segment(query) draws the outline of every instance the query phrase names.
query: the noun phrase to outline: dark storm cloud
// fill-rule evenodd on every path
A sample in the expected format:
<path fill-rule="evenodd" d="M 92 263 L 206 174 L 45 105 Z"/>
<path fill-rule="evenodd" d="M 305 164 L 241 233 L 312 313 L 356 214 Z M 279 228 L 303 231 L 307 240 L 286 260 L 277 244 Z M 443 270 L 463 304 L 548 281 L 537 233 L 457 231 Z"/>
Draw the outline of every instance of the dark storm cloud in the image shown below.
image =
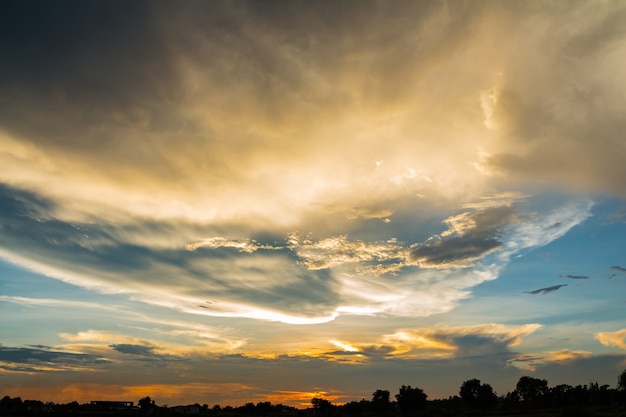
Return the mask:
<path fill-rule="evenodd" d="M 539 289 L 531 291 L 526 291 L 523 293 L 534 294 L 540 294 L 544 295 L 558 290 L 563 287 L 567 286 L 569 284 L 560 284 L 562 285 L 557 285 L 549 287 Z"/>
<path fill-rule="evenodd" d="M 567 274 L 569 275 L 561 275 L 559 276 L 571 279 L 589 279 L 589 277 L 584 275 L 571 275 Z"/>

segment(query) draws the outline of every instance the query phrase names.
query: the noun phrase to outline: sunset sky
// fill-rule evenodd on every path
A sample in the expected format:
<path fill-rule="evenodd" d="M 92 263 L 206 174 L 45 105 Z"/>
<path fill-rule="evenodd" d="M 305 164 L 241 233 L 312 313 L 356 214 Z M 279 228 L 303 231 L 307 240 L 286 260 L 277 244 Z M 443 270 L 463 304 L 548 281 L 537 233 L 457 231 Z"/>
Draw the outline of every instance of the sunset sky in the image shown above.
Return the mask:
<path fill-rule="evenodd" d="M 367 398 L 378 388 L 396 394 L 401 385 L 419 386 L 433 399 L 457 394 L 462 381 L 476 377 L 504 395 L 524 375 L 548 379 L 549 385 L 597 382 L 615 387 L 626 360 L 626 2 L 620 1 L 15 1 L 0 3 L 0 395 L 47 401 L 136 400 L 149 394 L 160 405 L 199 403 L 231 405 L 262 401 L 305 407 L 315 395 L 339 403 Z"/>

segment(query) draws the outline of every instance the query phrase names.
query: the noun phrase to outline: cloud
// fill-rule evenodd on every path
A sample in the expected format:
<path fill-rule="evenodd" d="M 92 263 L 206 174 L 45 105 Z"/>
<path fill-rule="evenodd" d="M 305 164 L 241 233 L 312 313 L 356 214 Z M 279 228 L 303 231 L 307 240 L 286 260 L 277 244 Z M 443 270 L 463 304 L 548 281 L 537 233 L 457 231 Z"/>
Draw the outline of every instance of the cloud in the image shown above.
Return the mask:
<path fill-rule="evenodd" d="M 548 364 L 558 363 L 566 361 L 574 361 L 591 357 L 592 356 L 591 352 L 578 350 L 561 349 L 563 350 L 552 351 L 540 353 L 521 354 L 513 358 L 508 361 L 509 364 L 523 370 L 532 372 L 536 371 L 538 367 L 546 366 Z"/>
<path fill-rule="evenodd" d="M 626 329 L 622 329 L 612 332 L 599 332 L 595 334 L 595 337 L 602 345 L 611 347 L 611 346 L 620 348 L 621 349 L 626 349 Z"/>
<path fill-rule="evenodd" d="M 303 264 L 310 269 L 323 269 L 336 267 L 344 264 L 375 263 L 370 267 L 363 270 L 367 272 L 397 272 L 405 266 L 418 266 L 422 268 L 466 268 L 472 266 L 483 257 L 502 248 L 502 243 L 498 240 L 504 228 L 522 220 L 511 203 L 522 196 L 504 195 L 484 198 L 481 202 L 474 204 L 466 204 L 463 208 L 469 210 L 445 219 L 444 223 L 448 225 L 448 230 L 431 237 L 425 243 L 407 245 L 394 238 L 381 242 L 348 241 L 347 236 L 329 238 L 314 242 L 309 239 L 293 234 L 288 238 L 290 246 L 302 260 Z"/>
<path fill-rule="evenodd" d="M 90 342 L 103 343 L 120 340 L 129 341 L 134 341 L 139 342 L 139 339 L 122 334 L 98 330 L 90 329 L 88 330 L 75 333 L 60 333 L 59 335 L 62 339 L 73 342 Z"/>
<path fill-rule="evenodd" d="M 7 226 L 0 240 L 4 249 L 0 251 L 6 259 L 74 285 L 106 293 L 127 293 L 135 300 L 189 313 L 219 317 L 244 317 L 297 324 L 328 322 L 343 314 L 429 315 L 451 310 L 457 301 L 469 295 L 468 288 L 495 277 L 511 256 L 521 249 L 547 243 L 560 236 L 587 216 L 588 208 L 585 204 L 562 207 L 549 214 L 520 211 L 519 196 L 503 195 L 481 199 L 477 204 L 466 204 L 459 213 L 444 219 L 445 230 L 425 238 L 424 243 L 406 242 L 394 237 L 383 240 L 350 239 L 347 234 L 314 239 L 311 235 L 295 232 L 264 234 L 243 238 L 215 237 L 198 239 L 191 236 L 213 229 L 208 225 L 193 228 L 185 223 L 154 223 L 137 219 L 120 224 L 101 222 L 70 222 L 57 218 L 53 206 L 35 194 L 5 187 L 3 196 L 8 203 L 0 219 Z M 545 223 L 560 226 L 546 228 Z"/>
<path fill-rule="evenodd" d="M 151 356 L 155 355 L 153 346 L 140 345 L 132 344 L 113 344 L 109 346 L 114 350 L 121 353 L 126 354 L 142 356 Z"/>
<path fill-rule="evenodd" d="M 493 14 L 517 28 L 519 14 L 533 15 L 532 10 L 484 10 L 471 5 L 452 11 L 442 6 L 419 4 L 400 8 L 384 5 L 364 7 L 359 18 L 367 33 L 355 21 L 345 27 L 332 23 L 324 6 L 311 7 L 309 13 L 291 9 L 272 15 L 253 6 L 220 8 L 210 5 L 132 7 L 125 19 L 116 14 L 113 6 L 100 6 L 97 14 L 86 4 L 75 11 L 84 21 L 83 37 L 67 37 L 53 32 L 41 39 L 64 46 L 53 57 L 36 38 L 15 36 L 7 52 L 12 63 L 0 88 L 7 93 L 2 117 L 5 183 L 39 191 L 63 204 L 58 211 L 72 218 L 123 218 L 128 215 L 162 219 L 181 218 L 206 222 L 295 225 L 315 207 L 346 207 L 350 218 L 387 218 L 398 209 L 385 203 L 416 192 L 431 197 L 482 192 L 485 175 L 469 167 L 481 163 L 477 153 L 497 155 L 499 148 L 486 139 L 476 85 L 489 89 L 494 73 L 503 72 L 501 87 L 537 94 L 539 87 L 528 85 L 503 71 L 501 62 L 518 61 L 504 52 L 521 40 L 515 37 L 496 35 L 510 27 L 492 24 Z M 42 22 L 41 32 L 57 20 L 64 27 L 66 17 L 50 9 L 50 21 Z M 120 31 L 113 35 L 93 28 L 105 19 Z M 449 83 L 446 92 L 433 88 L 432 77 Z M 528 78 L 548 78 L 540 69 L 530 68 Z M 376 40 L 377 29 L 387 33 L 388 41 Z M 286 15 L 298 25 L 288 24 L 276 17 Z M 545 10 L 550 17 L 561 17 L 561 11 Z M 537 27 L 538 37 L 547 36 L 543 27 Z M 117 170 L 108 169 L 110 160 L 116 160 Z M 496 109 L 494 117 L 508 118 Z M 519 150 L 513 143 L 505 152 Z M 387 70 L 403 76 L 388 77 Z M 500 47 L 484 42 L 497 40 Z M 528 56 L 533 51 L 517 48 Z M 53 118 L 46 109 L 56 109 Z M 133 18 L 143 24 L 129 24 Z M 410 39 L 422 39 L 419 46 Z"/>
<path fill-rule="evenodd" d="M 569 275 L 561 275 L 559 276 L 571 279 L 589 279 L 589 277 L 584 275 L 571 275 L 567 274 Z"/>
<path fill-rule="evenodd" d="M 437 325 L 425 328 L 413 328 L 399 329 L 394 332 L 381 336 L 376 343 L 330 341 L 334 345 L 341 348 L 343 352 L 355 355 L 362 355 L 364 359 L 377 356 L 420 359 L 462 358 L 466 357 L 485 356 L 492 354 L 501 355 L 509 355 L 510 348 L 520 344 L 523 337 L 532 334 L 542 326 L 538 324 L 529 324 L 517 326 L 510 326 L 494 323 L 489 323 L 471 326 Z"/>
<path fill-rule="evenodd" d="M 517 11 L 535 16 L 537 20 L 521 25 L 528 28 L 533 27 L 533 35 L 529 37 L 523 29 L 504 42 L 515 49 L 515 56 L 507 56 L 502 61 L 502 75 L 498 81 L 496 99 L 492 100 L 488 115 L 492 125 L 496 127 L 493 131 L 505 144 L 500 151 L 489 155 L 487 166 L 507 175 L 519 175 L 522 181 L 551 181 L 576 190 L 591 191 L 593 188 L 624 197 L 623 166 L 619 164 L 617 155 L 623 153 L 623 146 L 614 142 L 625 122 L 619 116 L 624 104 L 618 98 L 625 86 L 614 76 L 614 70 L 623 66 L 623 61 L 618 57 L 626 47 L 623 36 L 619 36 L 614 28 L 615 22 L 624 23 L 626 17 L 623 6 L 607 4 L 597 9 L 583 7 L 566 10 L 556 4 L 533 14 L 530 9 Z M 556 21 L 566 21 L 569 29 L 553 30 Z M 505 26 L 512 24 L 513 14 L 507 14 L 502 21 Z M 522 63 L 531 55 L 534 63 L 532 68 Z M 593 144 L 588 139 L 591 133 L 596 139 Z M 575 24 L 584 21 L 583 25 Z"/>
<path fill-rule="evenodd" d="M 2 141 L 7 183 L 39 189 L 56 200 L 64 200 L 63 212 L 75 218 L 118 216 L 122 213 L 160 219 L 183 218 L 192 220 L 284 224 L 294 224 L 311 205 L 355 207 L 351 216 L 370 218 L 390 213 L 388 207 L 382 210 L 350 204 L 373 184 L 381 194 L 399 173 L 411 170 L 408 158 L 399 157 L 376 137 L 390 125 L 379 122 L 381 117 L 390 119 L 390 109 L 416 99 L 403 96 L 400 86 L 393 87 L 385 73 L 391 58 L 399 64 L 393 68 L 412 78 L 429 71 L 404 65 L 407 48 L 376 48 L 387 51 L 384 59 L 356 39 L 343 46 L 328 41 L 344 34 L 344 28 L 327 24 L 328 12 L 318 5 L 310 15 L 290 10 L 302 24 L 291 27 L 255 7 L 231 8 L 196 5 L 174 11 L 167 5 L 135 8 L 121 19 L 112 6 L 82 7 L 76 11 L 85 26 L 84 37 L 68 38 L 52 32 L 46 39 L 64 46 L 53 57 L 42 44 L 16 35 L 9 50 L 14 58 L 0 87 L 6 92 L 16 92 L 3 108 L 9 113 L 0 120 L 5 131 Z M 355 55 L 372 64 L 374 90 L 347 68 L 357 65 L 350 57 Z M 426 16 L 434 13 L 443 25 L 464 21 L 458 15 L 447 21 L 444 12 L 428 6 Z M 42 22 L 42 32 L 54 21 L 65 27 L 66 17 L 50 9 L 50 21 Z M 93 28 L 105 18 L 120 31 L 113 35 Z M 387 154 L 390 167 L 375 175 L 374 161 Z M 299 35 L 284 43 L 286 33 L 294 31 L 314 37 L 310 44 L 302 43 Z M 437 40 L 438 35 L 404 22 L 403 27 Z M 364 139 L 372 144 L 362 155 L 349 153 Z M 413 175 L 403 181 L 402 189 L 421 187 Z M 463 38 L 443 28 L 436 30 L 455 43 Z M 362 18 L 379 28 L 387 26 L 368 13 Z M 443 66 L 451 58 L 435 47 Z M 405 32 L 394 30 L 393 37 L 400 41 Z M 40 162 L 25 170 L 22 161 Z M 398 138 L 399 145 L 410 145 L 411 140 Z M 116 160 L 116 170 L 109 170 L 109 160 Z M 128 24 L 133 15 L 142 25 Z M 55 117 L 49 117 L 48 108 L 56 108 Z M 121 198 L 127 202 L 123 206 L 115 205 Z M 419 56 L 431 54 L 426 51 L 414 52 Z M 403 13 L 388 10 L 393 17 Z M 119 39 L 125 39 L 123 48 L 119 48 Z M 95 82 L 107 88 L 92 88 Z M 392 169 L 395 161 L 403 168 Z"/>
<path fill-rule="evenodd" d="M 293 234 L 289 236 L 289 246 L 297 255 L 305 267 L 310 270 L 328 269 L 347 264 L 365 264 L 374 263 L 375 267 L 368 270 L 374 272 L 378 269 L 382 272 L 398 270 L 405 264 L 405 254 L 406 250 L 403 244 L 394 239 L 382 242 L 349 241 L 346 236 L 333 237 L 314 242 L 309 239 L 299 237 L 298 235 Z"/>
<path fill-rule="evenodd" d="M 202 248 L 218 249 L 221 248 L 233 248 L 240 252 L 253 253 L 260 249 L 273 250 L 281 249 L 282 248 L 269 245 L 260 245 L 256 242 L 249 239 L 241 239 L 237 240 L 220 237 L 212 237 L 198 240 L 198 241 L 186 245 L 186 249 L 192 251 Z"/>
<path fill-rule="evenodd" d="M 425 316 L 450 310 L 479 283 L 496 278 L 513 254 L 557 240 L 589 215 L 589 203 L 563 203 L 561 207 L 534 205 L 546 196 L 530 196 L 528 185 L 547 178 L 546 189 L 565 182 L 575 188 L 605 178 L 602 189 L 620 190 L 619 141 L 610 140 L 618 126 L 619 104 L 610 93 L 619 79 L 608 69 L 622 47 L 617 28 L 622 15 L 608 20 L 596 13 L 589 26 L 580 24 L 580 14 L 565 11 L 572 28 L 551 36 L 554 20 L 564 15 L 558 6 L 547 7 L 538 22 L 533 7 L 506 5 L 484 8 L 471 3 L 453 9 L 437 3 L 375 4 L 349 6 L 261 7 L 252 2 L 243 6 L 139 4 L 120 14 L 114 5 L 82 5 L 74 10 L 75 22 L 56 8 L 47 5 L 33 32 L 16 23 L 30 15 L 24 7 L 13 6 L 1 43 L 8 63 L 0 78 L 0 194 L 2 198 L 0 250 L 1 258 L 76 286 L 104 293 L 128 294 L 135 300 L 182 312 L 226 318 L 248 318 L 299 324 L 328 322 L 344 314 Z M 595 68 L 561 65 L 562 55 L 543 53 L 537 65 L 527 67 L 547 38 L 580 54 L 594 54 L 600 64 Z M 582 133 L 596 128 L 602 145 L 589 150 Z M 585 154 L 583 167 L 572 167 L 563 155 Z M 572 91 L 545 69 L 563 69 Z M 592 81 L 602 88 L 596 101 L 579 99 L 591 95 Z M 575 130 L 566 109 L 581 117 Z M 607 15 L 620 7 L 604 5 Z M 582 48 L 606 43 L 612 48 Z M 115 34 L 101 28 L 116 27 Z"/>
<path fill-rule="evenodd" d="M 415 245 L 410 252 L 411 261 L 422 267 L 447 268 L 464 268 L 473 266 L 474 262 L 487 255 L 503 248 L 503 244 L 500 239 L 504 228 L 519 222 L 521 219 L 508 196 L 504 198 L 487 200 L 477 204 L 469 204 L 464 207 L 474 209 L 448 218 L 444 221 L 450 228 L 421 245 Z"/>
<path fill-rule="evenodd" d="M 246 339 L 231 336 L 232 331 L 213 328 L 205 325 L 190 322 L 186 323 L 150 318 L 136 321 L 153 326 L 158 326 L 158 328 L 133 326 L 134 333 L 141 329 L 146 336 L 142 338 L 123 333 L 92 329 L 73 333 L 61 333 L 57 335 L 67 343 L 60 346 L 65 349 L 102 355 L 108 354 L 110 348 L 120 353 L 159 357 L 163 358 L 190 355 L 201 355 L 206 352 L 214 354 L 224 354 L 239 351 L 246 345 Z"/>
<path fill-rule="evenodd" d="M 414 249 L 411 253 L 411 260 L 421 267 L 442 268 L 466 268 L 474 265 L 473 262 L 496 250 L 501 249 L 502 245 L 498 240 L 489 238 L 470 236 L 464 236 L 445 240 L 435 240 L 424 244 Z"/>
<path fill-rule="evenodd" d="M 0 369 L 13 373 L 28 373 L 53 372 L 94 370 L 100 368 L 107 363 L 106 359 L 95 355 L 62 351 L 50 348 L 32 347 L 28 348 L 18 347 L 10 347 L 0 346 Z"/>
<path fill-rule="evenodd" d="M 562 285 L 557 285 L 549 287 L 539 289 L 531 291 L 527 291 L 523 293 L 534 294 L 540 294 L 544 295 L 558 290 L 563 287 L 567 286 L 569 284 L 560 284 Z"/>
<path fill-rule="evenodd" d="M 624 268 L 620 266 L 612 266 L 611 269 L 619 272 L 626 273 L 626 268 Z"/>

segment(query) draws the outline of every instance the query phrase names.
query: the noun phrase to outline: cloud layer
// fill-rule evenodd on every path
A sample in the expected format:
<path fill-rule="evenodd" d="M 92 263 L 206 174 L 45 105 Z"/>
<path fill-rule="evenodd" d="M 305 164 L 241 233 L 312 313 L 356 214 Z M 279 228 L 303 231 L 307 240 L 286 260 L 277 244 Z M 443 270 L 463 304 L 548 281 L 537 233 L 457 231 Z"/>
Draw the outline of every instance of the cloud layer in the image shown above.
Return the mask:
<path fill-rule="evenodd" d="M 523 249 L 548 243 L 588 216 L 588 205 L 574 205 L 546 215 L 521 211 L 515 201 L 508 198 L 491 199 L 478 205 L 469 205 L 443 222 L 448 228 L 422 242 L 404 242 L 394 238 L 383 241 L 351 240 L 345 235 L 314 240 L 294 233 L 269 238 L 233 238 L 219 236 L 190 240 L 185 246 L 163 244 L 173 234 L 174 240 L 189 237 L 190 229 L 172 224 L 157 224 L 135 221 L 131 224 L 71 223 L 55 218 L 54 204 L 30 193 L 5 187 L 2 196 L 8 203 L 1 214 L 5 232 L 1 239 L 9 259 L 72 284 L 107 292 L 126 292 L 143 301 L 191 313 L 224 317 L 244 317 L 304 324 L 332 320 L 342 313 L 357 314 L 430 315 L 450 310 L 458 300 L 467 297 L 469 288 L 487 280 L 495 279 L 510 257 Z M 545 231 L 541 224 L 547 220 L 555 223 Z M 212 226 L 199 226 L 196 230 L 210 231 Z M 558 221 L 550 218 L 558 215 Z"/>

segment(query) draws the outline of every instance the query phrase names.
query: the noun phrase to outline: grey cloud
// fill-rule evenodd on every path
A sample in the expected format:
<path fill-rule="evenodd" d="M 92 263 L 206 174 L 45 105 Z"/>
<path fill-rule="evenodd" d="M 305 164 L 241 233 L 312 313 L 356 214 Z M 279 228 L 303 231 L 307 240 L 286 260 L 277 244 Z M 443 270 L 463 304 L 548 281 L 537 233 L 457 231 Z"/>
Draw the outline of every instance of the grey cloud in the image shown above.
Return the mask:
<path fill-rule="evenodd" d="M 492 167 L 531 183 L 538 181 L 550 181 L 577 190 L 599 190 L 624 197 L 626 171 L 623 162 L 624 143 L 617 139 L 626 127 L 626 123 L 622 115 L 626 109 L 620 97 L 625 87 L 618 75 L 624 63 L 614 58 L 624 53 L 626 46 L 623 28 L 626 23 L 626 11 L 623 4 L 606 3 L 599 7 L 580 6 L 566 9 L 555 3 L 541 10 L 542 19 L 556 23 L 533 29 L 534 33 L 530 39 L 526 33 L 503 39 L 501 45 L 513 46 L 516 54 L 503 69 L 503 78 L 494 112 L 497 128 L 493 131 L 509 144 L 508 148 L 491 155 L 488 162 Z M 525 62 L 534 62 L 531 67 Z"/>
<path fill-rule="evenodd" d="M 470 235 L 444 240 L 438 240 L 419 246 L 411 251 L 411 255 L 412 261 L 423 267 L 467 267 L 472 265 L 472 262 L 502 247 L 502 243 L 496 239 Z"/>
<path fill-rule="evenodd" d="M 513 355 L 510 346 L 513 339 L 504 339 L 501 337 L 494 337 L 479 335 L 466 335 L 455 338 L 454 341 L 458 348 L 456 355 L 459 358 L 491 358 L 499 363 L 503 363 Z"/>
<path fill-rule="evenodd" d="M 507 226 L 520 222 L 523 218 L 509 200 L 495 200 L 465 207 L 470 210 L 444 220 L 449 229 L 428 239 L 425 243 L 409 245 L 394 239 L 378 242 L 351 241 L 345 235 L 315 241 L 293 234 L 289 238 L 290 249 L 294 251 L 306 267 L 312 270 L 328 269 L 350 264 L 360 265 L 356 270 L 376 274 L 397 273 L 407 266 L 418 266 L 422 268 L 464 268 L 472 266 L 474 262 L 503 247 L 500 237 Z"/>
<path fill-rule="evenodd" d="M 421 245 L 415 245 L 410 252 L 411 261 L 423 267 L 461 268 L 471 266 L 473 262 L 501 248 L 503 244 L 500 239 L 501 233 L 506 226 L 519 222 L 520 218 L 514 206 L 507 204 L 498 206 L 480 208 L 445 220 L 449 225 L 449 230 Z"/>
<path fill-rule="evenodd" d="M 154 347 L 150 346 L 141 345 L 133 344 L 114 344 L 110 346 L 112 349 L 121 353 L 133 355 L 144 356 L 153 356 L 155 355 L 154 351 Z"/>
<path fill-rule="evenodd" d="M 557 285 L 549 287 L 539 289 L 531 291 L 527 291 L 523 293 L 534 294 L 540 294 L 544 295 L 558 290 L 563 287 L 567 286 L 569 284 L 559 284 L 561 285 Z"/>
<path fill-rule="evenodd" d="M 60 370 L 70 370 L 78 368 L 90 368 L 99 367 L 108 362 L 106 359 L 95 355 L 74 353 L 61 351 L 50 348 L 40 348 L 36 347 L 28 348 L 0 346 L 0 367 L 7 370 L 40 372 Z"/>
<path fill-rule="evenodd" d="M 611 269 L 617 271 L 624 273 L 626 273 L 626 268 L 619 266 L 612 266 Z"/>
<path fill-rule="evenodd" d="M 561 275 L 559 276 L 571 279 L 589 279 L 589 277 L 584 275 L 573 275 L 567 274 L 569 275 Z"/>
<path fill-rule="evenodd" d="M 161 80 L 165 79 L 171 64 L 160 55 L 161 43 L 154 29 L 151 10 L 147 2 L 139 1 L 129 5 L 118 2 L 72 4 L 62 1 L 54 4 L 39 2 L 26 4 L 16 3 L 3 7 L 0 49 L 7 59 L 1 70 L 0 87 L 4 97 L 0 104 L 1 111 L 0 122 L 3 127 L 53 148 L 60 147 L 69 152 L 84 151 L 94 144 L 88 138 L 93 130 L 88 126 L 102 126 L 106 118 L 121 110 L 131 111 L 140 102 L 162 90 Z M 113 139 L 101 135 L 99 140 L 113 144 Z"/>

